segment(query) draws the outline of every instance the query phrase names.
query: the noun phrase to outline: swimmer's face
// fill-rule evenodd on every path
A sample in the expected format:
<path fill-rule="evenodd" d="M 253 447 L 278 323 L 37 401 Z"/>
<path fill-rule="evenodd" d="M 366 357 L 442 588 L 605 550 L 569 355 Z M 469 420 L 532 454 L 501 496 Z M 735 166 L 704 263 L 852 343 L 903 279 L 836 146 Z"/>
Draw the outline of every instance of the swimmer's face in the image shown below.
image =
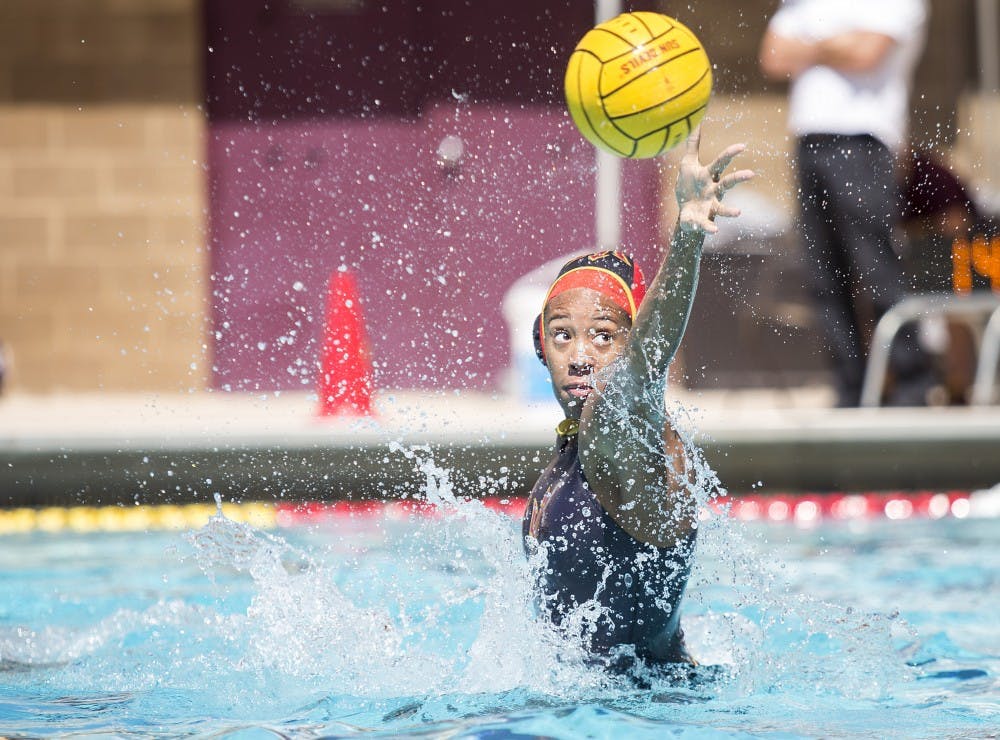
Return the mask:
<path fill-rule="evenodd" d="M 624 350 L 631 324 L 628 314 L 602 293 L 589 288 L 573 288 L 557 295 L 548 302 L 543 315 L 545 360 L 551 376 L 554 392 L 567 417 L 579 418 L 585 401 L 595 387 L 600 387 L 596 374 L 610 365 Z"/>

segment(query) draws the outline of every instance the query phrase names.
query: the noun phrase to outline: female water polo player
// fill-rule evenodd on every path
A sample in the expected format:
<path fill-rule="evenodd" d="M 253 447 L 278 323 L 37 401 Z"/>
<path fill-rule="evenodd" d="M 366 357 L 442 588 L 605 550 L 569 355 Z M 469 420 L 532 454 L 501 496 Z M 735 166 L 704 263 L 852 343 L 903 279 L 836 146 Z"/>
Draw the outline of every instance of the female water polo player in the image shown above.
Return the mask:
<path fill-rule="evenodd" d="M 675 188 L 680 213 L 666 258 L 647 290 L 641 271 L 631 258 L 617 251 L 585 255 L 567 262 L 551 286 L 535 325 L 536 351 L 550 373 L 554 391 L 566 417 L 559 425 L 556 454 L 530 493 L 523 521 L 526 548 L 542 547 L 545 558 L 541 599 L 555 624 L 567 624 L 573 615 L 596 614 L 596 619 L 577 621 L 592 653 L 612 667 L 627 667 L 638 657 L 648 664 L 690 662 L 679 625 L 679 603 L 686 584 L 696 531 L 697 504 L 687 472 L 684 446 L 665 408 L 664 391 L 668 367 L 683 337 L 696 285 L 704 235 L 717 231 L 716 216 L 736 217 L 739 211 L 722 203 L 724 192 L 754 176 L 748 169 L 724 174 L 744 146 L 731 145 L 706 167 L 699 162 L 699 128 L 689 137 Z"/>

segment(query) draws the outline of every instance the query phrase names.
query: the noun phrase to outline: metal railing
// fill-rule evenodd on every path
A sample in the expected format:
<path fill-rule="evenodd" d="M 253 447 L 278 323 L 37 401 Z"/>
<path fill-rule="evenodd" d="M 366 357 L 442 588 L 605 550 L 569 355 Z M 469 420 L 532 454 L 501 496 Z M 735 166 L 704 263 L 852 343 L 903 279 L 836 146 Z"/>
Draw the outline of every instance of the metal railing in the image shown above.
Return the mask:
<path fill-rule="evenodd" d="M 993 311 L 982 333 L 976 372 L 970 399 L 971 405 L 987 405 L 993 403 L 994 386 L 998 365 L 1000 361 L 1000 308 Z"/>
<path fill-rule="evenodd" d="M 881 317 L 873 334 L 862 390 L 860 405 L 864 407 L 879 407 L 889 361 L 891 344 L 902 327 L 911 321 L 930 316 L 939 316 L 966 321 L 973 329 L 979 340 L 979 356 L 970 401 L 973 405 L 985 405 L 992 402 L 997 365 L 1000 360 L 1000 296 L 992 293 L 975 293 L 964 295 L 949 293 L 929 293 L 909 296 L 895 305 Z"/>

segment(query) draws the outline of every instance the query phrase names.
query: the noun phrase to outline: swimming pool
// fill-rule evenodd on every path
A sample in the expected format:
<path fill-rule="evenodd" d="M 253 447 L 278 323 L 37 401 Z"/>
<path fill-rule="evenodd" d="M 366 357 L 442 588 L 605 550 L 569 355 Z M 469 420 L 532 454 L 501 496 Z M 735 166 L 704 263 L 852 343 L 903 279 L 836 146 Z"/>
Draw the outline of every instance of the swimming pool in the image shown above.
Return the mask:
<path fill-rule="evenodd" d="M 189 532 L 14 534 L 0 538 L 0 735 L 275 737 L 417 734 L 432 737 L 600 736 L 659 737 L 981 737 L 1000 729 L 1000 634 L 994 616 L 1000 600 L 1000 519 L 886 519 L 830 522 L 808 527 L 743 522 L 712 515 L 705 522 L 683 615 L 690 646 L 707 668 L 673 679 L 653 676 L 647 689 L 587 666 L 572 641 L 535 621 L 530 604 L 530 570 L 521 550 L 518 521 L 473 502 L 445 500 L 430 515 L 391 509 L 268 533 L 219 516 Z"/>

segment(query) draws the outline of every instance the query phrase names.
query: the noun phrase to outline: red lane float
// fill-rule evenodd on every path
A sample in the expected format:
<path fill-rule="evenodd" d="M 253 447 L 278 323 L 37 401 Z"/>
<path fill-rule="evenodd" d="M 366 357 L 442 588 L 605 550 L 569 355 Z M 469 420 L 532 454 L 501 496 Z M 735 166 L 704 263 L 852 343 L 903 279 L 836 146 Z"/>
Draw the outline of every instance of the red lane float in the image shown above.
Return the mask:
<path fill-rule="evenodd" d="M 893 520 L 916 518 L 939 519 L 945 517 L 965 518 L 970 512 L 970 494 L 966 491 L 935 492 L 931 491 L 905 492 L 826 493 L 786 495 L 738 495 L 712 499 L 707 507 L 716 513 L 727 513 L 738 520 L 784 522 L 806 525 L 825 520 L 845 521 L 883 518 Z M 423 501 L 411 500 L 391 501 L 364 500 L 335 502 L 281 503 L 276 506 L 276 522 L 279 527 L 337 521 L 343 517 L 382 517 L 401 518 L 413 515 L 438 516 L 442 509 Z M 523 514 L 526 500 L 521 497 L 509 498 L 489 497 L 480 500 L 486 508 L 517 518 Z"/>
<path fill-rule="evenodd" d="M 882 518 L 895 520 L 919 517 L 937 519 L 947 516 L 962 518 L 968 516 L 970 509 L 969 493 L 964 491 L 934 492 L 929 491 L 915 492 L 895 492 L 835 493 L 762 496 L 737 496 L 714 499 L 709 505 L 716 511 L 727 511 L 736 518 L 746 521 L 762 520 L 806 524 L 823 520 L 852 520 Z"/>

